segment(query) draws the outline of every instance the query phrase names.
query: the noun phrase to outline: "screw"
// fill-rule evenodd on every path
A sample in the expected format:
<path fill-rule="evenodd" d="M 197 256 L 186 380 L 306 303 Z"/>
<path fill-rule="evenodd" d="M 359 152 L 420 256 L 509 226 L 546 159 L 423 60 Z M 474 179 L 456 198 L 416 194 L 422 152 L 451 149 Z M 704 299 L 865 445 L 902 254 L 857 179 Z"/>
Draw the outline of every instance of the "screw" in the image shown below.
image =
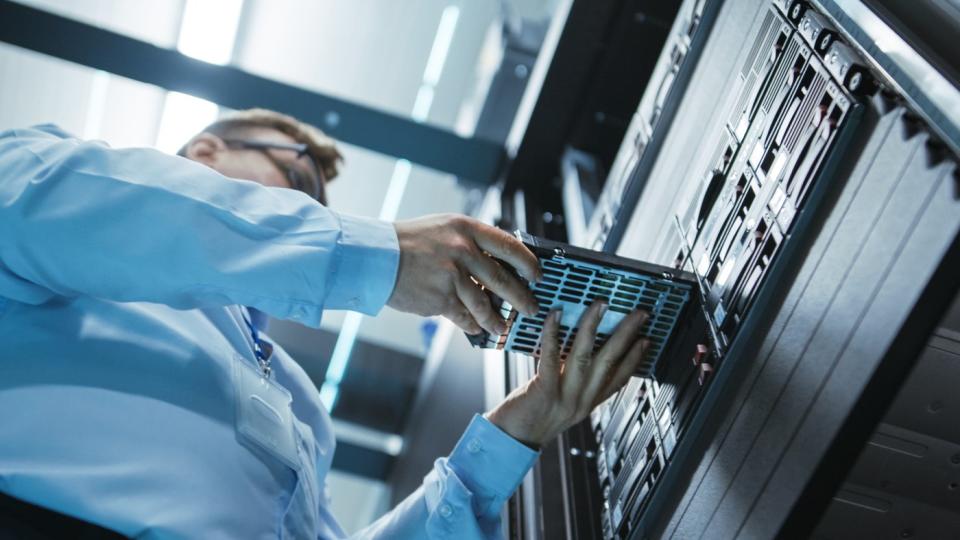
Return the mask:
<path fill-rule="evenodd" d="M 950 459 L 950 462 L 954 465 L 960 465 L 960 453 L 955 453 L 957 454 L 952 455 Z"/>
<path fill-rule="evenodd" d="M 903 538 L 908 538 L 913 537 L 914 533 L 913 529 L 909 528 L 905 528 L 907 529 L 903 529 L 900 533 L 900 537 Z"/>
<path fill-rule="evenodd" d="M 663 278 L 668 280 L 672 280 L 674 277 L 674 275 L 670 272 L 663 272 L 662 275 Z"/>
<path fill-rule="evenodd" d="M 855 91 L 860 85 L 862 81 L 862 77 L 861 73 L 857 72 L 852 75 L 848 85 L 851 91 Z"/>
<path fill-rule="evenodd" d="M 581 452 L 579 448 L 573 447 L 569 450 L 570 455 L 575 456 L 579 456 Z"/>
<path fill-rule="evenodd" d="M 831 39 L 831 38 L 830 34 L 825 32 L 821 38 L 819 44 L 820 48 L 824 50 L 825 51 L 828 47 L 830 43 Z"/>
<path fill-rule="evenodd" d="M 957 489 L 960 485 L 956 482 L 950 482 L 952 483 L 948 484 L 948 489 L 952 491 Z"/>
<path fill-rule="evenodd" d="M 793 8 L 791 12 L 791 17 L 794 18 L 798 18 L 800 14 L 801 10 L 801 5 L 798 3 L 796 3 Z"/>
<path fill-rule="evenodd" d="M 558 257 L 563 257 L 565 256 L 565 252 L 562 247 L 558 247 L 554 248 L 554 255 Z"/>
<path fill-rule="evenodd" d="M 592 451 L 589 450 L 584 453 L 585 458 L 592 459 L 596 457 L 596 454 Z"/>

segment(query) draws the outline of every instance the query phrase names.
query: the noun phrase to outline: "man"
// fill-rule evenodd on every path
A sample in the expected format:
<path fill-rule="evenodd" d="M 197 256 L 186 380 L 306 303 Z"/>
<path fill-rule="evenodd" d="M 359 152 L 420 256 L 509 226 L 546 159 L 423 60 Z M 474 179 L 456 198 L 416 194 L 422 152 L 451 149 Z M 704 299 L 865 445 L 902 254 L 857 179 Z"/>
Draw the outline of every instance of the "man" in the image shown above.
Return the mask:
<path fill-rule="evenodd" d="M 275 112 L 254 110 L 232 114 L 193 138 L 176 158 L 148 149 L 113 150 L 101 144 L 76 140 L 52 125 L 0 133 L 0 425 L 0 528 L 23 536 L 89 523 L 134 538 L 339 538 L 345 536 L 328 509 L 323 483 L 335 450 L 329 417 L 307 375 L 283 350 L 262 336 L 258 313 L 318 326 L 323 309 L 348 309 L 375 315 L 384 304 L 423 315 L 444 314 L 468 332 L 504 328 L 475 279 L 529 313 L 539 309 L 529 290 L 493 259 L 504 260 L 529 280 L 539 276 L 535 257 L 510 235 L 460 215 L 434 216 L 392 224 L 336 214 L 325 207 L 325 184 L 336 175 L 339 153 L 318 130 Z M 558 312 L 548 317 L 538 375 L 486 415 L 475 417 L 449 457 L 439 459 L 419 490 L 357 536 L 364 538 L 485 538 L 498 536 L 500 509 L 536 458 L 537 450 L 624 384 L 644 354 L 645 342 L 635 339 L 645 315 L 628 316 L 599 354 L 591 354 L 595 330 L 605 308 L 600 302 L 589 309 L 570 358 L 562 365 L 557 348 Z"/>

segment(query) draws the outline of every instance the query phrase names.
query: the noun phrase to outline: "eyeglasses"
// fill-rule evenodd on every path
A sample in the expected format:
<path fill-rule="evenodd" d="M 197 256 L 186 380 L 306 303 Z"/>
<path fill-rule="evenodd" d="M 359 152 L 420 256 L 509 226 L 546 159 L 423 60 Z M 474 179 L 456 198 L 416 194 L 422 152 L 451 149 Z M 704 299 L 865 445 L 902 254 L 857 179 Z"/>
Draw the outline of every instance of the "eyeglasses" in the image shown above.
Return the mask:
<path fill-rule="evenodd" d="M 238 139 L 224 139 L 224 143 L 230 146 L 260 151 L 266 157 L 283 173 L 293 188 L 304 192 L 325 205 L 327 204 L 325 189 L 325 180 L 322 169 L 309 152 L 309 146 L 304 143 L 285 143 Z M 310 173 L 304 171 L 275 157 L 269 150 L 286 150 L 295 152 L 298 160 L 306 156 L 310 164 Z"/>

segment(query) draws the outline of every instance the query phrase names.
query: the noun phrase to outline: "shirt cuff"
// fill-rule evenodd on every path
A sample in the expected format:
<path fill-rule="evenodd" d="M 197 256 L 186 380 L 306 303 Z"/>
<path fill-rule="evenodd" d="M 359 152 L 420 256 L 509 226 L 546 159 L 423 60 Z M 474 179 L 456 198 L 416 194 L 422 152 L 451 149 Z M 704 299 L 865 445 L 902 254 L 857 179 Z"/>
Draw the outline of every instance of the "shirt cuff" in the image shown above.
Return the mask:
<path fill-rule="evenodd" d="M 341 232 L 337 247 L 337 260 L 332 283 L 324 303 L 324 309 L 339 309 L 355 311 L 369 315 L 376 315 L 386 303 L 394 289 L 399 263 L 399 245 L 395 229 L 391 223 L 367 218 L 340 215 Z"/>
<path fill-rule="evenodd" d="M 540 454 L 524 445 L 501 430 L 481 415 L 475 415 L 470 424 L 450 455 L 448 463 L 469 490 L 480 501 L 490 502 L 509 498 L 519 485 Z"/>

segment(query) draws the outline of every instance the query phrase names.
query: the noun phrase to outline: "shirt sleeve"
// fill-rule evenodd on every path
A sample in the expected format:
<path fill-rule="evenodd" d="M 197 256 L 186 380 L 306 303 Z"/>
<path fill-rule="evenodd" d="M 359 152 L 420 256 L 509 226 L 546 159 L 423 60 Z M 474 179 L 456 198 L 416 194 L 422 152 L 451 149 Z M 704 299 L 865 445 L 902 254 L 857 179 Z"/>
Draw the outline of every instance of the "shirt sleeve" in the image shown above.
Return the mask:
<path fill-rule="evenodd" d="M 425 478 L 422 486 L 391 511 L 351 538 L 370 540 L 392 538 L 476 540 L 499 538 L 501 509 L 506 500 L 512 495 L 540 454 L 512 438 L 480 415 L 476 415 L 448 458 L 441 458 L 436 461 L 433 469 Z"/>
<path fill-rule="evenodd" d="M 181 309 L 237 304 L 253 307 L 274 316 L 318 327 L 323 309 L 347 309 L 373 315 L 380 310 L 393 290 L 399 258 L 396 232 L 389 223 L 337 214 L 296 190 L 265 187 L 255 182 L 230 179 L 201 164 L 149 149 L 112 149 L 101 143 L 79 141 L 51 125 L 0 133 L 0 297 L 28 303 L 41 303 L 55 296 L 87 295 L 117 301 L 157 302 Z"/>

